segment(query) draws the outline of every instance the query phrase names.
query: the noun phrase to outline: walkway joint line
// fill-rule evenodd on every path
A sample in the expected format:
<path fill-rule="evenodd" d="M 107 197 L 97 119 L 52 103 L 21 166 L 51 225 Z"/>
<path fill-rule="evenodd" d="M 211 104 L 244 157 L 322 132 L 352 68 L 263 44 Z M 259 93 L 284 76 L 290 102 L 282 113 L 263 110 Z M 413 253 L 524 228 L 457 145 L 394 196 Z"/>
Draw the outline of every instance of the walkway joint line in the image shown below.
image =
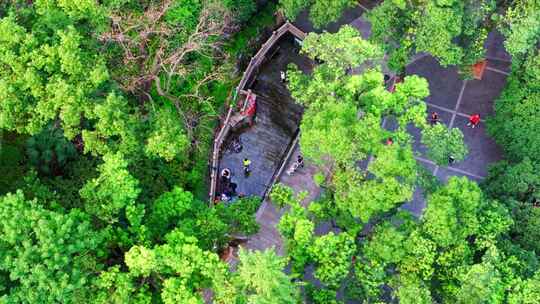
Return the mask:
<path fill-rule="evenodd" d="M 453 126 L 457 112 L 461 103 L 462 99 L 465 89 L 467 82 L 467 80 L 464 80 L 463 83 L 461 90 L 459 94 L 458 99 L 449 125 L 450 130 Z"/>
<path fill-rule="evenodd" d="M 434 104 L 427 102 L 425 102 L 425 104 L 434 108 L 436 108 L 440 110 L 446 111 L 447 112 L 452 113 L 455 111 L 448 108 Z M 456 112 L 456 115 L 467 118 L 471 117 L 470 116 L 470 114 L 463 113 L 459 112 Z M 481 122 L 485 122 L 485 120 L 483 119 L 481 119 Z"/>
<path fill-rule="evenodd" d="M 413 59 L 412 61 L 407 64 L 407 66 L 412 64 L 417 61 L 429 56 L 431 55 L 427 53 L 426 54 L 422 54 L 418 57 Z"/>
<path fill-rule="evenodd" d="M 489 67 L 486 67 L 486 71 L 487 70 L 501 74 L 506 75 L 507 75 L 507 76 L 511 74 L 509 73 L 504 71 L 491 67 L 487 66 Z"/>
<path fill-rule="evenodd" d="M 485 177 L 468 172 L 458 168 L 447 166 L 445 168 L 451 171 L 452 171 L 466 175 L 479 179 L 485 179 Z M 437 164 L 430 160 L 419 156 L 415 156 L 415 159 L 432 165 L 435 165 L 436 167 L 434 171 L 434 176 L 437 173 L 440 166 L 436 165 Z"/>
<path fill-rule="evenodd" d="M 370 10 L 367 8 L 363 5 L 359 3 L 356 4 L 365 11 L 367 12 Z"/>
<path fill-rule="evenodd" d="M 490 60 L 503 61 L 501 62 L 511 63 L 511 60 L 500 58 L 489 56 L 484 57 L 489 61 Z"/>

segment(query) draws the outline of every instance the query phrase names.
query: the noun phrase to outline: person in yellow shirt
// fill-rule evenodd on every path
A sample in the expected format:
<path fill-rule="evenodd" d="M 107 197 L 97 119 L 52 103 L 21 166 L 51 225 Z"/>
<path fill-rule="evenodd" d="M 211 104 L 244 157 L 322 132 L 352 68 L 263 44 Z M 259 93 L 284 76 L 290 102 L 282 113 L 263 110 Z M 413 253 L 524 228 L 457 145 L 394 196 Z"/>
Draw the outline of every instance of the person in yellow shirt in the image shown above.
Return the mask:
<path fill-rule="evenodd" d="M 245 177 L 248 177 L 250 173 L 250 168 L 251 162 L 248 158 L 244 158 L 243 163 L 243 168 Z"/>

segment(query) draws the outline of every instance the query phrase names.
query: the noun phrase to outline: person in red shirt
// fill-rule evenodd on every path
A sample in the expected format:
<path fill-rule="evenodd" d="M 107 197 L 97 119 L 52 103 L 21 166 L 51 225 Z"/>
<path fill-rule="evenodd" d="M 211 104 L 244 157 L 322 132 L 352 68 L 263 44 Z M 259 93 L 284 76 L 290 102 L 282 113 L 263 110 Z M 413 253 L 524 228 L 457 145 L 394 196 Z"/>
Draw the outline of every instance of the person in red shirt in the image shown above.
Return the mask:
<path fill-rule="evenodd" d="M 480 120 L 480 115 L 478 114 L 474 114 L 469 117 L 469 123 L 466 125 L 469 126 L 472 128 L 474 128 L 479 124 Z"/>

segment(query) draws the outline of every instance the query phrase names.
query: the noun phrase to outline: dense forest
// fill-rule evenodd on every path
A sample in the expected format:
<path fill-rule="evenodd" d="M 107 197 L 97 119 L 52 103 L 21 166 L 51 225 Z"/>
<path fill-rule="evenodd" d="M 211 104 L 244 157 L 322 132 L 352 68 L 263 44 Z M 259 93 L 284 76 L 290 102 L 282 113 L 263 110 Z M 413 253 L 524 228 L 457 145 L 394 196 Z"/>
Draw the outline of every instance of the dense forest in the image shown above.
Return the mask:
<path fill-rule="evenodd" d="M 345 25 L 333 33 L 322 30 L 348 11 L 358 9 L 358 1 L 344 0 L 33 0 L 5 0 L 0 3 L 0 303 L 312 303 L 540 303 L 540 3 L 536 0 L 404 0 L 360 1 L 377 4 L 365 14 L 371 25 L 371 37 L 366 41 L 355 28 Z M 296 193 L 286 185 L 276 184 L 269 195 L 272 203 L 285 211 L 277 227 L 287 248 L 283 257 L 271 249 L 260 251 L 241 250 L 233 267 L 219 257 L 236 235 L 251 236 L 260 229 L 255 217 L 262 198 L 243 196 L 232 204 L 208 203 L 209 161 L 214 137 L 246 64 L 267 37 L 284 19 L 293 21 L 303 14 L 317 31 L 306 35 L 300 53 L 317 63 L 309 75 L 291 63 L 287 71 L 287 86 L 294 100 L 305 108 L 300 125 L 300 147 L 307 162 L 320 168 L 314 179 L 324 193 L 305 208 L 306 192 Z M 400 76 L 417 53 L 429 53 L 443 66 L 457 66 L 463 79 L 472 78 L 472 65 L 485 57 L 484 42 L 493 30 L 501 33 L 512 62 L 506 85 L 494 104 L 494 114 L 484 120 L 488 133 L 504 151 L 504 160 L 490 165 L 488 177 L 479 182 L 456 176 L 443 183 L 417 163 L 408 126 L 418 127 L 429 158 L 437 165 L 447 166 L 449 156 L 458 163 L 470 152 L 460 129 L 427 122 L 428 80 L 416 75 L 406 76 L 391 90 L 387 90 L 384 68 Z M 421 185 L 427 206 L 419 219 L 399 207 L 412 199 L 416 187 Z M 393 131 L 382 127 L 387 116 L 397 122 Z M 322 223 L 333 227 L 327 234 L 315 232 Z M 367 168 L 359 168 L 358 162 L 370 158 Z M 349 72 L 360 65 L 364 70 L 359 75 Z"/>

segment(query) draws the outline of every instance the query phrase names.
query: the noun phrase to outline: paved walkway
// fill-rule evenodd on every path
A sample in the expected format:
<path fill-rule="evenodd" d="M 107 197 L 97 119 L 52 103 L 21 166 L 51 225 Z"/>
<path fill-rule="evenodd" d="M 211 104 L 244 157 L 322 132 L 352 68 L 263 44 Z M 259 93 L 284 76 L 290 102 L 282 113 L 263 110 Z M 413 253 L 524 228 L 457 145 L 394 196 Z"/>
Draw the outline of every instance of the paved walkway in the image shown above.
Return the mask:
<path fill-rule="evenodd" d="M 311 69 L 311 62 L 305 57 L 298 54 L 298 47 L 294 46 L 291 37 L 283 37 L 282 41 L 278 42 L 279 49 L 274 57 L 262 66 L 255 82 L 250 88 L 257 96 L 257 106 L 256 123 L 251 127 L 244 129 L 238 134 L 230 134 L 226 140 L 226 146 L 233 136 L 239 136 L 243 146 L 241 153 L 234 153 L 230 151 L 224 152 L 219 163 L 220 171 L 224 168 L 229 168 L 233 173 L 232 181 L 238 185 L 237 192 L 247 195 L 263 196 L 271 181 L 274 174 L 280 165 L 288 147 L 294 138 L 299 127 L 302 111 L 302 107 L 295 103 L 284 83 L 280 82 L 280 71 L 286 69 L 287 64 L 293 62 L 307 72 Z M 243 173 L 243 158 L 251 159 L 251 175 L 246 178 Z"/>
<path fill-rule="evenodd" d="M 504 88 L 510 67 L 507 55 L 504 51 L 501 36 L 497 33 L 492 33 L 486 44 L 488 59 L 488 66 L 481 80 L 463 80 L 459 79 L 456 67 L 442 68 L 432 56 L 425 56 L 418 59 L 407 67 L 406 73 L 420 75 L 428 80 L 431 94 L 426 101 L 428 108 L 426 120 L 430 112 L 438 112 L 442 122 L 451 128 L 456 127 L 463 132 L 465 142 L 470 150 L 464 161 L 445 167 L 438 166 L 425 157 L 426 147 L 420 143 L 420 130 L 410 125 L 408 129 L 414 138 L 414 149 L 417 153 L 417 161 L 445 183 L 451 176 L 465 176 L 472 180 L 480 181 L 486 177 L 489 164 L 498 161 L 502 158 L 502 150 L 487 134 L 485 128 L 485 118 L 494 114 L 493 109 L 494 102 Z M 417 189 L 413 201 L 404 205 L 403 208 L 419 216 L 425 207 L 425 201 L 421 189 Z M 478 113 L 482 119 L 480 125 L 473 129 L 466 126 L 470 115 Z M 388 118 L 385 123 L 385 127 L 391 129 L 395 127 L 395 122 Z"/>
<path fill-rule="evenodd" d="M 267 198 L 257 213 L 256 218 L 260 226 L 259 232 L 250 238 L 244 247 L 253 250 L 265 250 L 263 249 L 274 247 L 279 255 L 283 255 L 284 251 L 282 239 L 276 227 L 284 210 L 278 210 Z M 308 191 L 308 195 L 302 202 L 305 207 L 312 201 L 316 199 L 320 194 L 321 190 L 313 181 L 313 175 L 318 172 L 318 168 L 308 164 L 303 168 L 298 169 L 294 174 L 288 175 L 286 171 L 291 167 L 300 151 L 298 144 L 284 168 L 286 168 L 280 177 L 279 182 L 287 186 L 291 187 L 296 194 L 302 191 Z"/>

